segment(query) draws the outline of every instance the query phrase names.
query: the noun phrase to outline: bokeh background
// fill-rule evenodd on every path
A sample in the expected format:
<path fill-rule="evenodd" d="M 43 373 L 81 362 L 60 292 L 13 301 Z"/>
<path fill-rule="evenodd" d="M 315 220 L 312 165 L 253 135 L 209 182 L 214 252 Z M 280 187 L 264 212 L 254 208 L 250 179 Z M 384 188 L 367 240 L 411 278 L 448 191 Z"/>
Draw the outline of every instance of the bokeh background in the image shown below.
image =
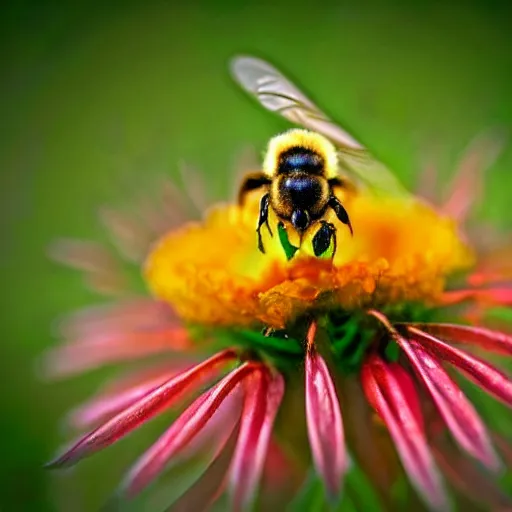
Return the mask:
<path fill-rule="evenodd" d="M 109 370 L 86 377 L 49 384 L 38 378 L 37 357 L 55 342 L 50 327 L 57 316 L 96 300 L 84 287 L 79 276 L 50 262 L 45 256 L 48 244 L 58 236 L 105 239 L 96 217 L 97 206 L 129 200 L 127 189 L 118 184 L 130 175 L 135 189 L 163 173 L 176 174 L 178 161 L 185 160 L 205 172 L 212 197 L 222 198 L 229 189 L 234 154 L 249 144 L 261 152 L 268 138 L 288 125 L 262 109 L 232 84 L 227 71 L 227 60 L 236 53 L 252 53 L 268 59 L 296 80 L 316 102 L 366 144 L 411 186 L 427 160 L 437 163 L 442 178 L 451 176 L 459 154 L 475 135 L 493 126 L 510 131 L 510 144 L 488 174 L 485 199 L 477 210 L 478 218 L 512 234 L 512 54 L 511 11 L 504 2 L 360 2 L 340 1 L 290 2 L 194 1 L 182 6 L 169 1 L 123 2 L 75 1 L 71 2 L 23 1 L 1 4 L 2 73 L 0 83 L 0 201 L 2 290 L 0 360 L 0 511 L 96 511 L 118 482 L 124 469 L 146 443 L 149 429 L 83 463 L 70 474 L 46 473 L 41 467 L 65 438 L 60 422 L 67 409 L 91 392 Z"/>

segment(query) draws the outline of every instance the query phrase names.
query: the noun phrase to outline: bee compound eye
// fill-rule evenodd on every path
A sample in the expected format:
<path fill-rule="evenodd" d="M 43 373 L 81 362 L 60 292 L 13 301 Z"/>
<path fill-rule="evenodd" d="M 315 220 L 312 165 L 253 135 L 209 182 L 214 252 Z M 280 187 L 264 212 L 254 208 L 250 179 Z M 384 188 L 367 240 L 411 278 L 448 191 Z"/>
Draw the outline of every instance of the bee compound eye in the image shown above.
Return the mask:
<path fill-rule="evenodd" d="M 304 210 L 295 210 L 292 214 L 291 220 L 293 227 L 299 231 L 304 231 L 308 227 L 310 219 L 308 212 Z"/>

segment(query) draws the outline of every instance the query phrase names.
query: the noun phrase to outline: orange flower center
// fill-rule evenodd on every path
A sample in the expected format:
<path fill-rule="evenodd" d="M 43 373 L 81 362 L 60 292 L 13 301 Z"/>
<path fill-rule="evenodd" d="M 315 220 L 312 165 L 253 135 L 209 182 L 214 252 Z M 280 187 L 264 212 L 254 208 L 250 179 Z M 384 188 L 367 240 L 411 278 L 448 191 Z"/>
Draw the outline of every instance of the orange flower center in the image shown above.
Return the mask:
<path fill-rule="evenodd" d="M 244 206 L 220 205 L 208 212 L 203 222 L 189 224 L 167 234 L 155 245 L 146 262 L 145 275 L 148 285 L 156 297 L 168 302 L 188 321 L 212 325 L 239 326 L 263 323 L 282 328 L 296 316 L 312 308 L 342 308 L 347 310 L 410 301 L 436 302 L 444 288 L 446 277 L 453 272 L 467 268 L 473 261 L 472 251 L 461 240 L 454 221 L 439 214 L 427 204 L 412 199 L 378 198 L 365 194 L 346 194 L 340 198 L 348 211 L 354 228 L 354 235 L 330 213 L 325 218 L 337 227 L 335 258 L 318 258 L 313 255 L 312 238 L 318 229 L 318 223 L 305 232 L 299 251 L 288 262 L 277 232 L 277 219 L 271 213 L 269 221 L 274 237 L 270 236 L 266 228 L 262 229 L 266 253 L 259 253 L 255 231 L 260 194 L 256 192 L 248 196 Z M 298 236 L 291 227 L 286 226 L 290 243 L 299 247 Z"/>

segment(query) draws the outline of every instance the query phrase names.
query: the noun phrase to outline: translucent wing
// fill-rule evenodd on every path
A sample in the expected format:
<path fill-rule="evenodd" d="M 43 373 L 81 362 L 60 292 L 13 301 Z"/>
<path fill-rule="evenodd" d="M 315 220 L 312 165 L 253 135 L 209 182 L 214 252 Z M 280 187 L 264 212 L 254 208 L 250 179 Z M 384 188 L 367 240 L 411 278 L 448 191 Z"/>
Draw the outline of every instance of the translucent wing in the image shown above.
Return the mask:
<path fill-rule="evenodd" d="M 408 192 L 394 175 L 382 164 L 373 158 L 363 146 L 349 134 L 330 119 L 290 81 L 271 65 L 260 59 L 249 56 L 237 56 L 231 62 L 231 71 L 234 78 L 241 86 L 245 90 L 255 97 L 267 110 L 278 113 L 291 122 L 321 133 L 331 140 L 339 149 L 340 171 L 358 186 L 368 187 L 373 193 L 397 196 L 408 196 Z"/>

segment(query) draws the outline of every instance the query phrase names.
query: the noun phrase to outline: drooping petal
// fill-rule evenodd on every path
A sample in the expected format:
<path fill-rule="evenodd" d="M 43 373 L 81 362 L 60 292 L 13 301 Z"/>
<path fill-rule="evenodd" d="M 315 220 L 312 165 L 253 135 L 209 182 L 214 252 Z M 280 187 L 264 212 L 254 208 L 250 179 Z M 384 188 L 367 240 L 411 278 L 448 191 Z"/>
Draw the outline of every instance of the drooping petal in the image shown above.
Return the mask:
<path fill-rule="evenodd" d="M 509 438 L 507 439 L 501 435 L 496 433 L 492 433 L 491 437 L 498 450 L 504 461 L 507 467 L 512 467 L 512 445 Z"/>
<path fill-rule="evenodd" d="M 469 300 L 473 300 L 489 306 L 508 306 L 512 305 L 512 287 L 491 287 L 493 288 L 473 289 L 463 289 L 444 292 L 442 299 L 443 303 L 447 305 L 454 304 Z"/>
<path fill-rule="evenodd" d="M 205 454 L 212 460 L 218 455 L 228 440 L 233 430 L 238 424 L 242 412 L 243 398 L 243 391 L 242 386 L 236 386 L 214 412 L 203 428 L 173 457 L 173 461 L 178 462 L 198 455 L 199 454 Z M 216 384 L 210 391 L 218 385 Z"/>
<path fill-rule="evenodd" d="M 512 279 L 512 242 L 507 242 L 503 243 L 504 237 L 502 234 L 494 233 L 495 243 L 487 242 L 487 251 L 481 256 L 473 273 L 468 276 L 467 281 L 471 286 L 482 286 L 488 284 L 511 281 Z M 486 226 L 485 233 L 489 233 L 489 226 Z M 494 248 L 488 248 L 494 244 Z"/>
<path fill-rule="evenodd" d="M 117 302 L 83 309 L 68 316 L 59 322 L 57 328 L 58 332 L 67 342 L 48 351 L 43 362 L 43 369 L 48 377 L 55 378 L 89 370 L 104 364 L 148 356 L 164 352 L 179 351 L 189 346 L 188 335 L 169 306 L 153 299 L 136 297 Z"/>
<path fill-rule="evenodd" d="M 168 510 L 168 512 L 179 512 L 206 511 L 221 493 L 226 483 L 226 475 L 228 472 L 236 444 L 236 438 L 233 433 L 218 455 L 211 463 L 206 470 L 201 476 Z"/>
<path fill-rule="evenodd" d="M 57 328 L 59 334 L 68 340 L 87 338 L 107 332 L 128 332 L 151 329 L 172 325 L 179 325 L 179 321 L 169 305 L 151 298 L 135 296 L 131 298 L 81 309 L 67 316 L 58 323 Z"/>
<path fill-rule="evenodd" d="M 239 436 L 230 472 L 230 491 L 234 511 L 248 510 L 254 498 L 256 490 L 261 478 L 274 421 L 284 393 L 284 380 L 280 374 L 273 376 L 266 370 L 253 374 L 252 378 L 246 380 L 246 395 Z"/>
<path fill-rule="evenodd" d="M 153 242 L 165 233 L 192 219 L 188 212 L 187 203 L 188 198 L 184 196 L 183 191 L 179 190 L 177 186 L 164 176 L 157 185 L 159 189 L 159 196 L 156 201 L 153 195 L 148 194 L 140 198 L 138 202 L 138 214 L 151 234 Z"/>
<path fill-rule="evenodd" d="M 292 464 L 287 455 L 280 444 L 277 440 L 275 435 L 272 435 L 269 441 L 263 472 L 262 482 L 266 489 L 265 496 L 271 497 L 278 493 L 282 496 L 283 492 L 286 492 L 298 485 L 301 480 L 302 474 L 299 468 Z"/>
<path fill-rule="evenodd" d="M 165 176 L 159 178 L 151 185 L 149 190 L 135 190 L 133 178 L 127 185 L 119 185 L 125 189 L 125 195 L 130 198 L 130 207 L 123 210 L 119 209 L 103 208 L 100 212 L 101 218 L 111 237 L 112 241 L 127 260 L 135 262 L 139 262 L 146 256 L 149 246 L 163 234 L 185 222 L 191 219 L 186 206 L 186 196 Z"/>
<path fill-rule="evenodd" d="M 506 375 L 484 361 L 444 342 L 439 339 L 420 330 L 414 327 L 406 327 L 410 337 L 416 341 L 430 353 L 450 363 L 460 370 L 479 386 L 512 408 L 512 380 Z"/>
<path fill-rule="evenodd" d="M 461 447 L 492 469 L 498 469 L 500 465 L 487 431 L 483 422 L 472 405 L 465 396 L 462 391 L 450 377 L 437 358 L 433 357 L 416 342 L 405 339 L 389 322 L 383 314 L 371 309 L 370 314 L 377 318 L 387 329 L 390 335 L 406 354 L 410 362 L 432 397 L 436 406 L 451 432 Z"/>
<path fill-rule="evenodd" d="M 102 222 L 107 229 L 118 250 L 126 260 L 133 262 L 138 262 L 143 259 L 150 244 L 154 241 L 156 237 L 141 220 L 132 215 L 109 208 L 103 208 L 99 211 Z"/>
<path fill-rule="evenodd" d="M 408 341 L 401 337 L 396 337 L 398 342 L 408 357 L 413 367 L 431 395 L 440 413 L 453 436 L 463 449 L 479 460 L 489 468 L 495 470 L 499 469 L 500 463 L 494 450 L 487 430 L 483 422 L 471 403 L 444 369 L 438 359 L 432 356 L 417 343 Z"/>
<path fill-rule="evenodd" d="M 430 323 L 424 324 L 410 324 L 427 333 L 449 342 L 463 344 L 476 345 L 490 351 L 502 354 L 512 355 L 512 336 L 505 333 L 481 327 L 452 324 Z"/>
<path fill-rule="evenodd" d="M 504 494 L 493 479 L 469 460 L 464 458 L 462 454 L 444 442 L 441 446 L 435 447 L 433 451 L 437 463 L 440 469 L 450 483 L 461 493 L 475 502 L 480 503 L 486 507 L 486 510 L 501 511 L 512 510 L 512 499 Z"/>
<path fill-rule="evenodd" d="M 255 372 L 261 370 L 257 363 L 245 363 L 225 377 L 215 386 L 195 400 L 173 424 L 145 454 L 139 459 L 126 478 L 123 487 L 129 496 L 136 495 L 158 476 L 172 457 L 184 448 L 204 427 L 214 413 L 239 383 Z"/>
<path fill-rule="evenodd" d="M 504 139 L 503 134 L 497 133 L 482 134 L 474 140 L 468 148 L 460 162 L 457 171 L 451 184 L 447 199 L 442 207 L 442 211 L 446 214 L 462 222 L 466 219 L 473 205 L 480 197 L 483 187 L 483 172 L 494 164 L 495 160 L 500 154 L 503 148 Z"/>
<path fill-rule="evenodd" d="M 359 375 L 347 375 L 340 378 L 340 397 L 343 407 L 344 426 L 347 446 L 350 447 L 350 454 L 357 461 L 357 465 L 365 474 L 378 494 L 385 510 L 391 508 L 394 501 L 392 495 L 393 486 L 402 471 L 393 442 L 383 429 L 376 426 L 374 409 L 369 405 L 364 392 Z"/>
<path fill-rule="evenodd" d="M 173 326 L 168 328 L 135 332 L 125 332 L 100 334 L 58 346 L 47 353 L 43 364 L 46 375 L 54 378 L 67 376 L 97 368 L 104 365 L 133 360 L 158 354 L 184 350 L 190 346 L 189 334 L 184 327 Z"/>
<path fill-rule="evenodd" d="M 210 202 L 207 197 L 207 188 L 204 177 L 200 172 L 184 162 L 183 161 L 179 167 L 179 171 L 182 177 L 186 193 L 191 202 L 199 213 L 205 212 Z"/>
<path fill-rule="evenodd" d="M 437 204 L 439 197 L 439 171 L 438 167 L 432 158 L 432 151 L 428 151 L 428 152 L 423 159 L 420 172 L 418 174 L 415 189 L 415 194 L 433 204 Z"/>
<path fill-rule="evenodd" d="M 198 388 L 206 380 L 214 377 L 222 366 L 237 358 L 237 353 L 233 350 L 229 349 L 219 353 L 202 363 L 176 376 L 165 382 L 102 425 L 76 443 L 71 449 L 47 465 L 51 468 L 71 466 L 80 460 L 112 444 L 174 403 L 181 398 L 188 392 Z"/>
<path fill-rule="evenodd" d="M 83 404 L 71 411 L 68 417 L 68 424 L 77 429 L 89 429 L 110 418 L 128 407 L 166 381 L 190 367 L 190 363 L 186 367 L 181 363 L 178 367 L 170 362 L 163 366 L 136 372 L 122 379 L 118 379 Z"/>
<path fill-rule="evenodd" d="M 334 385 L 325 361 L 316 351 L 314 347 L 314 339 L 316 332 L 316 324 L 312 323 L 307 336 L 308 349 L 306 356 L 305 370 L 306 404 L 306 416 L 310 446 L 316 471 L 320 475 L 324 482 L 329 495 L 333 498 L 338 496 L 341 489 L 343 476 L 347 467 L 347 462 L 343 426 L 339 402 Z"/>
<path fill-rule="evenodd" d="M 448 502 L 445 492 L 431 453 L 428 447 L 425 435 L 417 419 L 417 414 L 413 410 L 419 410 L 419 400 L 410 377 L 402 367 L 395 363 L 386 363 L 376 355 L 371 355 L 362 366 L 362 384 L 368 400 L 385 423 L 394 442 L 403 465 L 413 485 L 424 499 L 425 503 L 435 510 L 447 510 Z"/>
<path fill-rule="evenodd" d="M 57 262 L 78 270 L 82 271 L 86 282 L 91 289 L 105 295 L 126 293 L 127 289 L 127 281 L 125 276 L 119 263 L 107 248 L 98 243 L 88 241 L 61 239 L 53 243 L 49 249 L 49 254 L 50 258 Z"/>
<path fill-rule="evenodd" d="M 493 285 L 501 285 L 509 282 L 512 276 L 510 271 L 502 270 L 477 270 L 467 276 L 466 281 L 469 285 L 473 287 L 477 287 Z"/>

